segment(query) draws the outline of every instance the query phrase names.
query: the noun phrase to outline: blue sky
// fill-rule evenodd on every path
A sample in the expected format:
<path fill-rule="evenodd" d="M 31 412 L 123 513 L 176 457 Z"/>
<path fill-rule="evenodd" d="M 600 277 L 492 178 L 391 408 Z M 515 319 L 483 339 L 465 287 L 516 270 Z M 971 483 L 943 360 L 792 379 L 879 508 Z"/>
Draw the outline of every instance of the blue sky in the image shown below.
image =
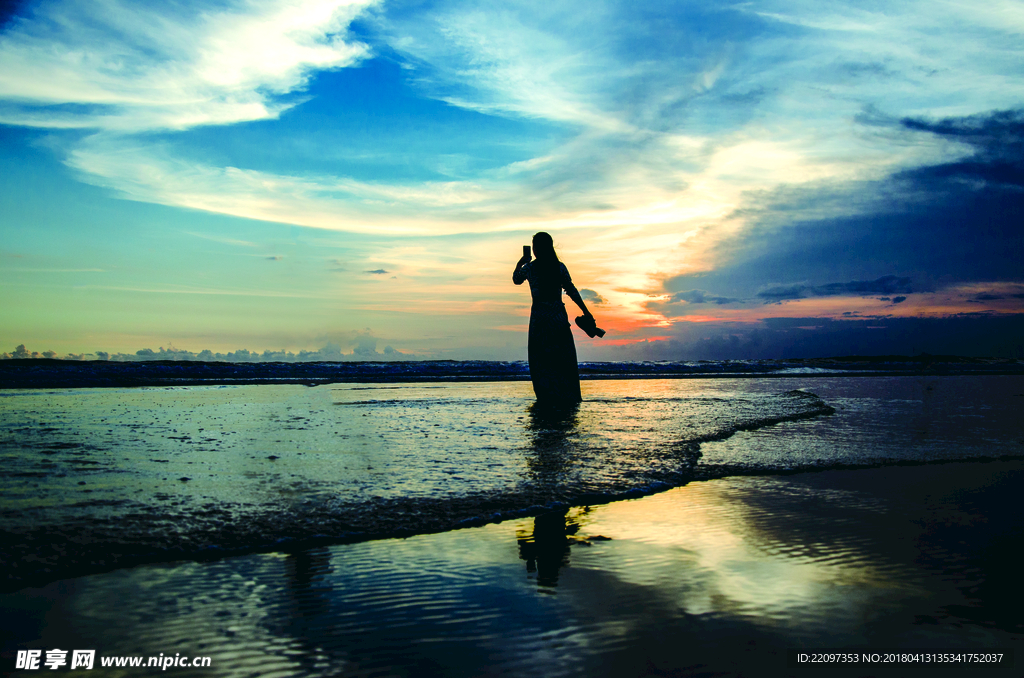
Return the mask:
<path fill-rule="evenodd" d="M 8 293 L 0 304 L 0 352 L 19 344 L 67 355 L 173 346 L 188 350 L 315 350 L 331 344 L 354 357 L 390 348 L 389 357 L 524 359 L 529 293 L 509 283 L 510 270 L 534 231 L 550 231 L 579 288 L 591 289 L 606 340 L 577 339 L 584 359 L 772 357 L 867 352 L 1016 353 L 1023 343 L 1022 207 L 1024 203 L 1024 7 L 1014 2 L 906 2 L 588 3 L 360 2 L 266 0 L 154 4 L 86 1 L 5 3 L 0 41 L 0 279 Z"/>

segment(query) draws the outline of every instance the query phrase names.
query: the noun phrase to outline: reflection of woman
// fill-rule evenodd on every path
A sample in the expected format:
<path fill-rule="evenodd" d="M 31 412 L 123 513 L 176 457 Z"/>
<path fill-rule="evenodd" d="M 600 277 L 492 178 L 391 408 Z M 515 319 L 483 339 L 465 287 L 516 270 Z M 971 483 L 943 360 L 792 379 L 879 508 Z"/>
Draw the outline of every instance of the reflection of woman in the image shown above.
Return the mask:
<path fill-rule="evenodd" d="M 570 277 L 568 270 L 557 258 L 550 235 L 541 231 L 533 237 L 533 249 L 536 259 L 531 261 L 528 253 L 520 259 L 513 274 L 513 282 L 518 285 L 528 279 L 533 300 L 530 319 L 528 347 L 529 364 L 532 383 L 539 403 L 556 406 L 576 404 L 581 400 L 577 360 L 571 329 L 561 294 L 563 289 L 583 312 L 585 316 L 592 317 Z"/>

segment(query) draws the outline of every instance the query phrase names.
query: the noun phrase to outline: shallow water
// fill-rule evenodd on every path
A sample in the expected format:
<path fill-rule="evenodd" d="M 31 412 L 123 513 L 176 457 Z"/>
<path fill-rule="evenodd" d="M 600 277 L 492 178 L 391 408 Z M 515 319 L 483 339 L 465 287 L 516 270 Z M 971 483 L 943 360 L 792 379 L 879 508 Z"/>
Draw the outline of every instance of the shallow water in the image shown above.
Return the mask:
<path fill-rule="evenodd" d="M 739 433 L 727 439 L 702 444 L 701 466 L 745 474 L 755 469 L 779 470 L 850 465 L 861 466 L 1024 455 L 1024 378 L 1012 376 L 998 377 L 927 377 L 828 378 L 786 383 L 787 387 L 809 388 L 837 411 L 833 416 L 801 420 Z M 750 380 L 748 390 L 760 392 L 773 385 L 765 380 Z"/>
<path fill-rule="evenodd" d="M 1024 425 L 1016 413 L 1024 397 L 1024 377 L 923 377 L 585 381 L 586 400 L 579 410 L 556 417 L 532 410 L 529 386 L 523 382 L 305 386 L 287 385 L 113 389 L 9 390 L 0 397 L 0 448 L 3 532 L 1 552 L 10 588 L 84 570 L 108 569 L 139 561 L 285 548 L 285 542 L 332 542 L 438 531 L 459 526 L 664 489 L 691 479 L 820 467 L 1021 455 L 1024 450 Z"/>
<path fill-rule="evenodd" d="M 551 416 L 533 410 L 529 384 L 523 382 L 381 385 L 191 387 L 0 392 L 0 448 L 3 532 L 1 552 L 9 588 L 78 571 L 96 571 L 138 562 L 287 548 L 289 543 L 331 542 L 435 531 L 658 490 L 694 479 L 820 467 L 1021 455 L 1024 450 L 1024 424 L 1016 413 L 1024 397 L 1024 376 L 781 379 L 637 380 L 584 382 L 585 403 L 568 415 Z"/>
<path fill-rule="evenodd" d="M 4 663 L 19 649 L 96 649 L 100 655 L 209 655 L 212 668 L 172 670 L 179 675 L 720 675 L 825 675 L 786 667 L 786 648 L 844 647 L 1021 648 L 1024 635 L 1016 551 L 1024 532 L 1017 504 L 1024 468 L 1020 462 L 950 463 L 903 468 L 878 465 L 1022 456 L 1024 378 L 977 376 L 586 382 L 584 406 L 572 417 L 548 419 L 530 411 L 529 384 L 507 383 L 397 386 L 259 387 L 4 392 L 0 400 L 0 450 L 4 464 L 4 571 L 13 576 L 0 600 Z M 541 515 L 439 534 L 337 545 L 343 530 L 445 529 L 517 507 Z M 617 492 L 715 477 L 641 499 L 595 505 Z M 846 465 L 875 468 L 782 476 L 761 474 Z M 958 666 L 959 674 L 1018 675 L 1020 671 Z M 934 675 L 927 671 L 855 671 L 853 675 Z M 275 551 L 202 561 L 232 549 Z M 323 540 L 276 540 L 337 529 Z M 123 565 L 177 559 L 175 564 Z"/>
<path fill-rule="evenodd" d="M 338 385 L 314 388 L 290 385 L 29 391 L 6 391 L 0 399 L 0 458 L 3 468 L 3 556 L 14 584 L 30 577 L 52 577 L 59 568 L 118 566 L 139 560 L 269 548 L 283 540 L 344 539 L 445 530 L 474 521 L 495 520 L 557 504 L 580 503 L 678 485 L 694 476 L 701 441 L 729 436 L 735 430 L 825 413 L 831 410 L 811 393 L 781 389 L 750 393 L 704 390 L 695 382 L 652 380 L 587 383 L 587 402 L 572 412 L 552 415 L 534 410 L 528 384 L 519 382 L 434 385 Z"/>
<path fill-rule="evenodd" d="M 142 566 L 0 595 L 9 641 L 4 644 L 4 662 L 18 649 L 96 649 L 99 656 L 210 656 L 210 668 L 171 670 L 182 676 L 456 676 L 460 675 L 629 676 L 851 675 L 841 671 L 787 670 L 786 649 L 830 647 L 968 649 L 1020 648 L 1024 632 L 1018 613 L 1022 600 L 1013 554 L 1024 528 L 1012 509 L 1024 472 L 1020 461 L 829 472 L 781 477 L 735 477 L 695 483 L 654 496 L 446 533 L 317 548 L 291 554 L 260 554 L 202 563 Z M 946 675 L 936 667 L 872 667 L 852 675 Z M 950 675 L 1019 675 L 1019 669 L 958 665 Z M 137 675 L 141 669 L 103 670 L 102 675 Z"/>

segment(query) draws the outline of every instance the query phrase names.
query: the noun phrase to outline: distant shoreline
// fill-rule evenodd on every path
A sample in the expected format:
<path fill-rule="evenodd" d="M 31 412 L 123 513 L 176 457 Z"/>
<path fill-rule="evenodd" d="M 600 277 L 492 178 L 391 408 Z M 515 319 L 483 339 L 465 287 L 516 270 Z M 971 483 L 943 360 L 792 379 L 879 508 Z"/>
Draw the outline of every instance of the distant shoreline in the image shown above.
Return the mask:
<path fill-rule="evenodd" d="M 243 362 L 168 361 L 81 361 L 50 359 L 13 359 L 0 361 L 0 389 L 210 386 L 274 384 L 298 384 L 310 386 L 339 383 L 464 382 L 520 381 L 530 379 L 527 362 L 433 360 L 429 361 Z M 1024 375 L 1024 363 L 1014 359 L 924 355 L 920 356 L 851 356 L 812 359 L 651 362 L 580 362 L 580 377 L 584 380 L 644 379 L 771 378 L 794 378 L 909 376 Z"/>

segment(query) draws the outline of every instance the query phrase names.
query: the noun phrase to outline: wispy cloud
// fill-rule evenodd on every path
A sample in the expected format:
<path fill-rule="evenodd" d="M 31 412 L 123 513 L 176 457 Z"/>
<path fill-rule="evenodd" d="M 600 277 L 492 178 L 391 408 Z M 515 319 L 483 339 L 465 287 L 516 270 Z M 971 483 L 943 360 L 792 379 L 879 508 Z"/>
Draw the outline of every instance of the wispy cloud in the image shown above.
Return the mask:
<path fill-rule="evenodd" d="M 246 247 L 257 247 L 256 243 L 249 241 L 234 238 L 230 238 L 213 234 L 185 231 L 186 234 L 195 237 L 223 244 Z"/>
<path fill-rule="evenodd" d="M 425 95 L 484 113 L 548 120 L 576 129 L 570 139 L 543 157 L 480 174 L 473 180 L 400 184 L 360 181 L 344 176 L 298 176 L 184 160 L 171 144 L 110 134 L 271 118 L 296 101 L 279 95 L 302 91 L 314 71 L 356 64 L 370 48 L 346 36 L 347 25 L 372 2 L 252 2 L 209 11 L 145 8 L 98 0 L 70 7 L 56 2 L 39 5 L 33 16 L 10 27 L 0 48 L 1 121 L 28 125 L 93 127 L 106 131 L 69 148 L 68 161 L 89 182 L 114 189 L 130 199 L 307 226 L 367 232 L 418 233 L 674 225 L 680 234 L 699 228 L 702 237 L 677 236 L 674 246 L 698 247 L 676 269 L 707 267 L 709 251 L 742 228 L 751 200 L 777 187 L 878 177 L 901 168 L 958 157 L 956 140 L 895 139 L 841 120 L 880 91 L 877 81 L 848 92 L 848 105 L 788 110 L 789 93 L 820 99 L 807 85 L 833 89 L 832 74 L 807 64 L 807 49 L 835 53 L 837 45 L 802 36 L 794 52 L 791 38 L 771 35 L 750 42 L 740 55 L 729 45 L 729 25 L 740 29 L 746 9 L 721 8 L 712 13 L 726 27 L 716 40 L 682 52 L 676 44 L 691 32 L 685 10 L 664 26 L 647 23 L 614 3 L 592 5 L 584 15 L 565 3 L 508 3 L 501 11 L 473 2 L 446 3 L 422 10 L 376 11 L 376 38 L 406 58 L 410 76 Z M 771 116 L 751 126 L 742 119 L 708 128 L 707 113 L 735 108 L 728 97 L 758 89 L 775 93 L 759 107 Z M 919 19 L 902 26 L 885 14 L 860 11 L 864 23 L 902 33 L 923 29 Z M 785 2 L 789 15 L 830 16 L 839 10 Z M 884 36 L 854 50 L 861 56 L 886 50 Z"/>
<path fill-rule="evenodd" d="M 865 296 L 890 295 L 896 293 L 906 293 L 913 292 L 911 279 L 907 277 L 899 277 L 891 275 L 882 277 L 872 281 L 856 281 L 829 283 L 821 285 L 810 285 L 805 283 L 787 284 L 776 284 L 768 286 L 758 291 L 757 296 L 768 301 L 773 302 L 817 296 L 861 295 Z"/>
<path fill-rule="evenodd" d="M 690 304 L 703 304 L 707 303 L 719 305 L 723 305 L 733 303 L 740 300 L 735 298 L 719 296 L 710 294 L 703 290 L 696 289 L 677 292 L 670 297 L 669 302 L 677 302 L 681 301 Z"/>
<path fill-rule="evenodd" d="M 725 104 L 716 97 L 769 81 L 776 90 L 789 78 L 793 64 L 772 56 L 776 74 L 724 56 L 713 44 L 691 54 L 657 44 L 647 61 L 626 57 L 653 28 L 634 21 L 634 32 L 615 32 L 624 8 L 597 4 L 584 16 L 567 5 L 510 5 L 498 12 L 470 3 L 452 3 L 423 13 L 379 15 L 380 38 L 408 59 L 411 76 L 425 94 L 473 110 L 547 120 L 572 126 L 578 133 L 547 156 L 480 175 L 476 180 L 395 185 L 336 176 L 291 176 L 237 167 L 216 167 L 180 158 L 172 146 L 135 138 L 110 137 L 110 133 L 221 124 L 266 118 L 295 103 L 278 95 L 301 90 L 315 70 L 352 65 L 368 54 L 367 46 L 344 38 L 346 25 L 370 2 L 258 2 L 210 13 L 127 8 L 109 0 L 70 8 L 55 2 L 38 7 L 34 20 L 21 21 L 8 31 L 0 51 L 2 108 L 0 120 L 24 125 L 92 127 L 107 131 L 71 148 L 67 160 L 88 180 L 134 199 L 259 219 L 346 230 L 438 233 L 482 229 L 685 223 L 709 218 L 718 221 L 745 205 L 744 195 L 778 186 L 873 175 L 949 154 L 941 142 L 907 144 L 895 153 L 889 138 L 874 144 L 835 134 L 780 120 L 769 127 L 735 127 L 724 136 L 684 124 L 693 113 Z"/>
<path fill-rule="evenodd" d="M 51 1 L 34 6 L 30 15 L 7 26 L 0 44 L 0 122 L 41 127 L 75 127 L 120 132 L 173 129 L 256 120 L 275 116 L 291 104 L 276 97 L 302 88 L 314 71 L 351 65 L 368 54 L 365 45 L 346 39 L 346 28 L 354 16 L 371 4 L 371 0 L 258 0 L 230 3 L 215 9 L 198 5 L 138 3 L 104 0 L 70 3 Z"/>

